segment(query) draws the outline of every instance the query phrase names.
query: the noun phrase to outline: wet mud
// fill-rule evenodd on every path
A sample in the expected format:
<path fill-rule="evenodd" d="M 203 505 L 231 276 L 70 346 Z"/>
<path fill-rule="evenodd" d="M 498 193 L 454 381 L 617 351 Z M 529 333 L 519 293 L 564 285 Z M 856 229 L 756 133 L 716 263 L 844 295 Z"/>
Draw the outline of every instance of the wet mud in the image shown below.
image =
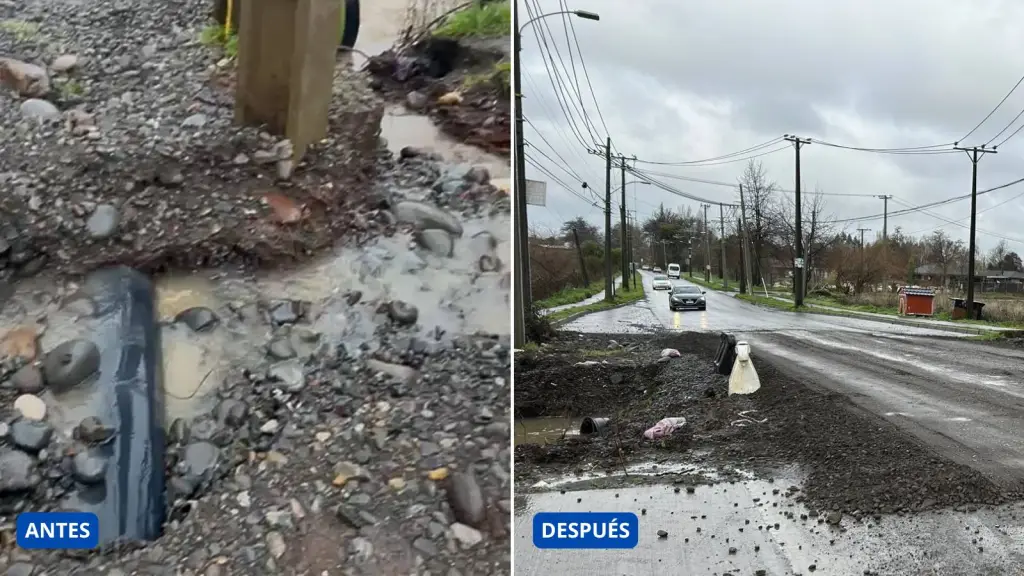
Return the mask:
<path fill-rule="evenodd" d="M 891 423 L 860 410 L 842 395 L 820 391 L 777 371 L 770 363 L 754 361 L 761 380 L 761 390 L 751 396 L 727 397 L 727 378 L 715 372 L 712 362 L 719 341 L 714 334 L 681 333 L 659 337 L 563 333 L 540 350 L 516 355 L 516 420 L 540 417 L 579 418 L 602 415 L 611 419 L 609 431 L 604 437 L 570 436 L 515 446 L 517 490 L 530 490 L 530 486 L 556 475 L 617 474 L 638 463 L 654 463 L 669 467 L 656 481 L 688 485 L 744 480 L 743 470 L 768 480 L 796 465 L 806 476 L 795 500 L 815 511 L 835 511 L 860 517 L 946 508 L 969 510 L 1019 499 L 1022 493 L 1014 486 L 998 485 L 972 468 L 945 459 Z M 645 441 L 641 433 L 661 418 L 684 416 L 688 424 L 665 441 Z M 676 348 L 683 356 L 658 362 L 662 348 Z M 697 466 L 721 471 L 715 475 L 694 474 Z M 604 478 L 597 485 L 609 486 L 624 480 Z M 694 468 L 672 471 L 671 466 L 681 464 Z"/>

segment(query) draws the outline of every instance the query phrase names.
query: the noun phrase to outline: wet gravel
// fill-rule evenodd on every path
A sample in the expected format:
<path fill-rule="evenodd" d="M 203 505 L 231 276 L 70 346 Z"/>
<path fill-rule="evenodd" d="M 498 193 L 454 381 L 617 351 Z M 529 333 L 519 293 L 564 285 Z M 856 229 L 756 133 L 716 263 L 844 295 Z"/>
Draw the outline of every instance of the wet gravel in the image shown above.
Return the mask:
<path fill-rule="evenodd" d="M 756 363 L 762 388 L 751 396 L 728 397 L 727 378 L 716 373 L 712 361 L 719 342 L 715 334 L 684 333 L 654 337 L 562 333 L 539 350 L 516 355 L 515 418 L 545 417 L 611 417 L 610 431 L 605 438 L 576 437 L 548 440 L 546 445 L 522 444 L 515 447 L 516 490 L 525 490 L 542 478 L 589 470 L 620 471 L 629 464 L 691 464 L 719 470 L 719 481 L 740 481 L 746 471 L 765 478 L 791 474 L 794 466 L 806 477 L 795 499 L 816 511 L 864 516 L 950 508 L 966 511 L 1021 498 L 1017 489 L 998 486 L 975 470 L 944 459 L 890 423 L 858 410 L 844 396 L 824 393 L 785 376 L 766 363 Z M 685 416 L 688 425 L 663 442 L 643 440 L 642 431 L 668 416 Z M 624 484 L 662 481 L 682 484 L 713 483 L 706 475 L 687 474 L 616 479 L 603 484 Z M 658 359 L 663 348 L 675 348 L 683 354 L 679 358 Z"/>
<path fill-rule="evenodd" d="M 228 262 L 271 264 L 307 257 L 345 234 L 378 233 L 380 227 L 367 222 L 367 196 L 374 180 L 382 103 L 369 88 L 369 78 L 340 59 L 336 69 L 328 138 L 312 148 L 297 166 L 292 166 L 290 142 L 256 127 L 239 127 L 234 120 L 234 63 L 217 47 L 202 44 L 200 36 L 209 14 L 209 3 L 203 0 L 168 3 L 155 1 L 68 2 L 61 0 L 31 0 L 24 2 L 0 2 L 0 191 L 0 279 L 34 275 L 49 268 L 76 274 L 103 264 L 118 263 L 148 270 L 178 267 L 213 266 Z"/>
<path fill-rule="evenodd" d="M 352 292 L 335 294 L 331 303 L 297 301 L 261 294 L 228 310 L 185 309 L 171 321 L 198 337 L 243 318 L 258 318 L 269 336 L 258 362 L 236 366 L 210 403 L 211 412 L 190 421 L 178 420 L 168 423 L 167 486 L 168 520 L 163 537 L 152 543 L 120 543 L 92 553 L 29 552 L 12 546 L 16 513 L 58 509 L 91 484 L 101 481 L 109 463 L 90 448 L 109 441 L 114 431 L 97 418 L 84 418 L 68 436 L 53 427 L 40 396 L 50 391 L 73 389 L 96 375 L 95 354 L 88 341 L 70 340 L 51 350 L 40 350 L 37 331 L 18 328 L 0 340 L 0 425 L 0 568 L 31 574 L 368 574 L 510 574 L 510 343 L 508 334 L 458 334 L 427 324 L 416 302 Z M 376 159 L 380 177 L 374 186 L 373 218 L 383 223 L 383 234 L 412 230 L 429 233 L 443 247 L 416 241 L 402 253 L 389 253 L 367 237 L 349 241 L 349 250 L 359 245 L 364 274 L 379 274 L 386 261 L 402 262 L 409 279 L 427 267 L 430 258 L 446 258 L 448 246 L 466 242 L 497 266 L 485 270 L 478 261 L 465 262 L 468 291 L 479 278 L 507 274 L 509 255 L 496 253 L 497 239 L 485 233 L 466 235 L 462 223 L 474 217 L 509 216 L 508 198 L 474 167 L 445 164 L 429 153 L 393 158 L 382 148 Z M 368 318 L 375 329 L 369 339 L 332 338 L 313 328 L 317 316 L 329 308 L 342 325 L 363 326 Z M 61 305 L 91 313 L 96 308 L 86 299 L 70 296 Z M 506 307 L 492 312 L 506 318 Z"/>

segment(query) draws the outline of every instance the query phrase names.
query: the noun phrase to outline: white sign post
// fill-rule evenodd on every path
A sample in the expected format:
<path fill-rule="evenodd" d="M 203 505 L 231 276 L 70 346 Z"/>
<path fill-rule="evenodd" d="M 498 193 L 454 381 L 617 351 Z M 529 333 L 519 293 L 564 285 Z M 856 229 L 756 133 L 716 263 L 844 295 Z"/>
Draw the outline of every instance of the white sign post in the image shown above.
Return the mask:
<path fill-rule="evenodd" d="M 796 258 L 795 261 L 795 267 L 801 270 L 804 266 L 804 262 L 805 263 L 803 258 Z"/>

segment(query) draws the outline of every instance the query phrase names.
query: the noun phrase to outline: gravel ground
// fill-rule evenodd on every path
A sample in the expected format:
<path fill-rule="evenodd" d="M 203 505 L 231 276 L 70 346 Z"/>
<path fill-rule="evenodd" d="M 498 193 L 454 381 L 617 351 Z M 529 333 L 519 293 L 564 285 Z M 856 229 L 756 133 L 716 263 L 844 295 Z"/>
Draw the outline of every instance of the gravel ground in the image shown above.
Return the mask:
<path fill-rule="evenodd" d="M 510 38 L 493 39 L 472 39 L 460 41 L 437 39 L 423 40 L 398 53 L 390 50 L 371 58 L 366 68 L 373 76 L 372 87 L 390 101 L 402 104 L 408 109 L 422 112 L 430 116 L 442 131 L 459 141 L 479 147 L 491 153 L 508 156 L 510 152 L 511 112 L 508 69 L 496 75 L 496 63 L 509 61 Z M 496 81 L 502 75 L 503 81 Z"/>
<path fill-rule="evenodd" d="M 981 504 L 998 504 L 1021 497 L 1016 492 L 1002 489 L 977 472 L 939 457 L 891 424 L 857 410 L 844 396 L 826 393 L 783 376 L 767 363 L 754 361 L 763 387 L 751 397 L 727 397 L 727 377 L 717 374 L 711 362 L 719 341 L 715 335 L 686 333 L 658 337 L 564 333 L 537 351 L 516 356 L 515 418 L 606 416 L 616 425 L 607 439 L 572 437 L 550 441 L 547 445 L 525 444 L 515 447 L 517 490 L 523 490 L 542 477 L 596 467 L 611 471 L 633 463 L 692 463 L 720 470 L 722 480 L 739 480 L 738 469 L 768 478 L 796 466 L 807 476 L 797 499 L 818 510 L 864 515 L 910 512 L 949 507 L 968 510 Z M 642 431 L 667 416 L 684 416 L 688 426 L 665 443 L 642 440 Z M 667 475 L 661 478 L 682 483 L 707 482 L 704 477 Z M 681 358 L 657 361 L 663 347 L 682 351 Z M 630 481 L 651 482 L 650 478 L 634 478 Z"/>
<path fill-rule="evenodd" d="M 174 421 L 168 436 L 168 522 L 164 537 L 151 544 L 126 543 L 89 554 L 23 551 L 13 546 L 13 520 L 18 511 L 55 509 L 82 484 L 83 463 L 74 458 L 92 438 L 103 437 L 102 427 L 83 423 L 75 440 L 53 432 L 46 421 L 35 422 L 16 413 L 13 400 L 22 393 L 38 394 L 58 384 L 10 353 L 0 379 L 0 567 L 12 574 L 207 574 L 510 574 L 510 342 L 507 334 L 447 334 L 439 327 L 423 326 L 416 305 L 345 292 L 337 296 L 348 325 L 371 317 L 376 327 L 370 340 L 328 340 L 314 332 L 310 302 L 283 302 L 238 306 L 237 314 L 262 316 L 278 342 L 281 336 L 294 343 L 291 351 L 270 345 L 265 361 L 238 367 L 211 401 L 217 407 L 193 421 Z M 458 236 L 441 228 L 467 216 L 509 215 L 507 199 L 489 184 L 479 168 L 452 167 L 425 156 L 395 162 L 382 153 L 377 196 L 390 198 L 377 216 L 391 222 L 404 219 L 423 231 L 412 253 L 424 258 L 445 257 Z M 193 330 L 204 330 L 211 319 L 231 324 L 230 311 L 198 309 L 179 320 Z M 471 265 L 490 268 L 467 271 L 467 276 L 501 275 L 504 255 L 494 254 Z M 45 364 L 46 350 L 20 349 Z M 320 309 L 336 309 L 336 303 L 320 303 Z"/>
<path fill-rule="evenodd" d="M 58 0 L 0 1 L 0 188 L 8 192 L 0 196 L 0 274 L 31 276 L 49 267 L 73 274 L 112 262 L 149 270 L 180 266 L 211 266 L 230 261 L 257 264 L 293 260 L 330 246 L 335 237 L 367 227 L 365 198 L 373 183 L 378 130 L 383 106 L 368 87 L 368 78 L 338 59 L 330 122 L 330 138 L 310 151 L 299 166 L 289 166 L 289 143 L 258 129 L 234 126 L 233 65 L 218 49 L 198 41 L 211 7 L 206 0 L 81 2 Z"/>

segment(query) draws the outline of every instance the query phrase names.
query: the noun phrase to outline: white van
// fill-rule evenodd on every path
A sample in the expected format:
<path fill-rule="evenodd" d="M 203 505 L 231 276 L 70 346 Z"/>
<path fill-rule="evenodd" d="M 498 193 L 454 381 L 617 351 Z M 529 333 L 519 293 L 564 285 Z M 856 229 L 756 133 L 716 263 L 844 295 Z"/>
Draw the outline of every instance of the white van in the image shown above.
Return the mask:
<path fill-rule="evenodd" d="M 667 268 L 667 274 L 669 278 L 673 278 L 678 279 L 680 278 L 680 265 L 675 263 L 670 263 Z"/>

